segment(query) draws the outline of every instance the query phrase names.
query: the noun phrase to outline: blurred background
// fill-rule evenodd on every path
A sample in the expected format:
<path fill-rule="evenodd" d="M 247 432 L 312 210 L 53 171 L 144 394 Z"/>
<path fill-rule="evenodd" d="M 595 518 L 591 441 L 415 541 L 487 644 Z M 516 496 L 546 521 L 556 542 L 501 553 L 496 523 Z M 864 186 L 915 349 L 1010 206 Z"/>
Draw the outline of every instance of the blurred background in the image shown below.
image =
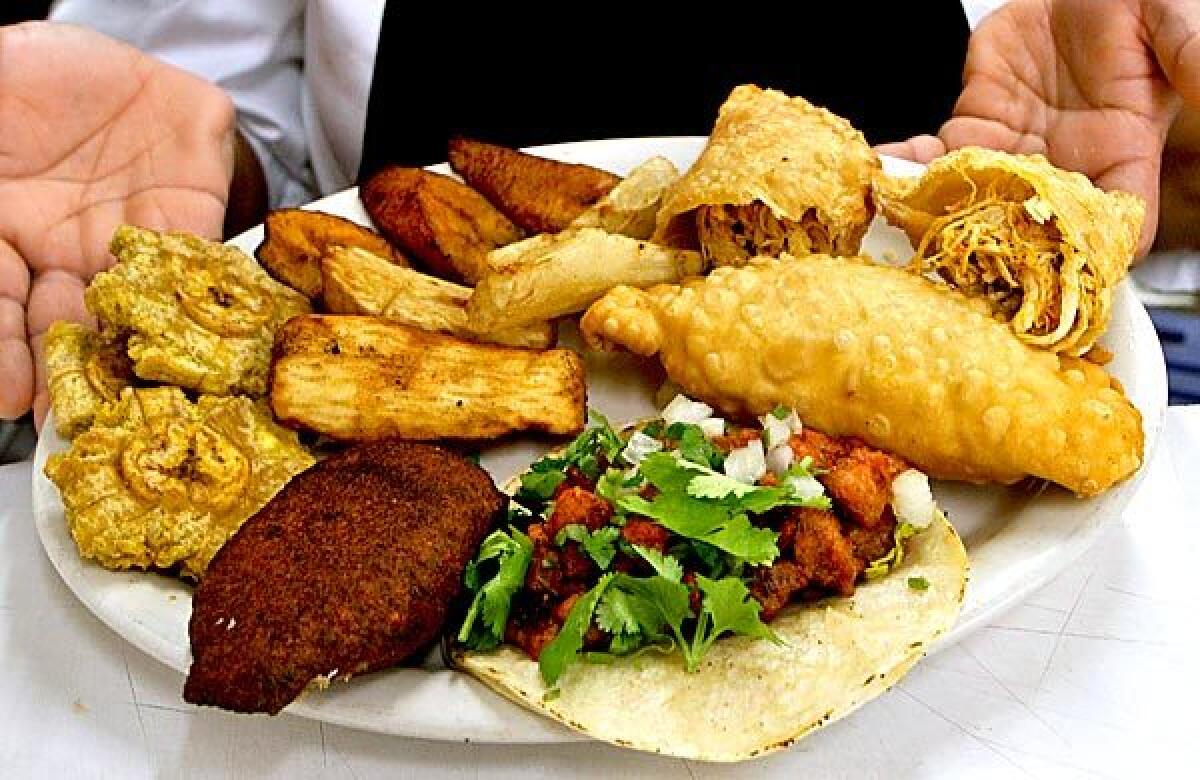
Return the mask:
<path fill-rule="evenodd" d="M 1171 404 L 1200 403 L 1200 112 L 1184 110 L 1171 130 L 1163 163 L 1161 208 L 1158 234 L 1152 252 L 1133 272 L 1133 282 L 1140 298 L 1146 303 L 1162 343 L 1168 366 Z M 53 3 L 48 0 L 0 0 L 0 25 L 44 18 Z M 993 3 L 968 1 L 965 5 L 972 18 L 983 15 Z"/>

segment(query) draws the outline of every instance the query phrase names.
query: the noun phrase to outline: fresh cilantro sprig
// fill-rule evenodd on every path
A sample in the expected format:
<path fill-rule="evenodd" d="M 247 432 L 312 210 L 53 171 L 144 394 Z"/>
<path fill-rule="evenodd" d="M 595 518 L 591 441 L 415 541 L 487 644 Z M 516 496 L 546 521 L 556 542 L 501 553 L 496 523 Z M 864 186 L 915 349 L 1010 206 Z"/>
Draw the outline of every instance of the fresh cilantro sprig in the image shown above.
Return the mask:
<path fill-rule="evenodd" d="M 606 526 L 591 533 L 583 524 L 569 524 L 559 531 L 555 538 L 555 544 L 561 548 L 568 540 L 577 542 L 584 551 L 596 564 L 602 571 L 608 569 L 616 554 L 616 542 L 620 533 L 619 529 L 613 526 Z"/>
<path fill-rule="evenodd" d="M 529 538 L 513 526 L 507 532 L 498 529 L 485 539 L 475 560 L 468 564 L 464 579 L 467 589 L 475 594 L 457 637 L 459 641 L 474 650 L 489 650 L 502 643 L 514 593 L 523 585 L 532 558 L 533 546 Z M 483 570 L 494 567 L 494 572 L 488 577 Z"/>
<path fill-rule="evenodd" d="M 724 455 L 709 439 L 697 424 L 676 422 L 667 427 L 665 433 L 666 437 L 677 442 L 677 449 L 680 457 L 686 460 L 709 468 L 718 470 L 722 468 L 724 463 Z"/>

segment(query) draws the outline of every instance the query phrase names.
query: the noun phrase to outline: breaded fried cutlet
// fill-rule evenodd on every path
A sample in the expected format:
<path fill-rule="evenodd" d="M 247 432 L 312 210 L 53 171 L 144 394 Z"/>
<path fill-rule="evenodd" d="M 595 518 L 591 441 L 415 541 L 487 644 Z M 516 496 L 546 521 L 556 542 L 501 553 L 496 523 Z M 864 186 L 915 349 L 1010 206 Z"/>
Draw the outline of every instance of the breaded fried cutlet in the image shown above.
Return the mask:
<path fill-rule="evenodd" d="M 184 233 L 161 233 L 125 225 L 116 230 L 109 247 L 118 264 L 94 277 L 84 296 L 89 311 L 102 322 L 129 333 L 128 352 L 139 378 L 175 385 L 205 394 L 260 396 L 264 394 L 274 334 L 290 317 L 310 311 L 309 301 L 302 294 L 270 278 L 254 259 L 237 249 Z"/>
<path fill-rule="evenodd" d="M 193 661 L 184 689 L 185 701 L 249 713 L 278 713 L 316 679 L 333 680 L 393 666 L 405 660 L 437 638 L 452 600 L 459 594 L 465 566 L 507 503 L 486 472 L 466 459 L 440 447 L 392 439 L 361 445 L 326 459 L 299 476 L 247 522 L 217 555 L 194 594 L 190 631 Z"/>

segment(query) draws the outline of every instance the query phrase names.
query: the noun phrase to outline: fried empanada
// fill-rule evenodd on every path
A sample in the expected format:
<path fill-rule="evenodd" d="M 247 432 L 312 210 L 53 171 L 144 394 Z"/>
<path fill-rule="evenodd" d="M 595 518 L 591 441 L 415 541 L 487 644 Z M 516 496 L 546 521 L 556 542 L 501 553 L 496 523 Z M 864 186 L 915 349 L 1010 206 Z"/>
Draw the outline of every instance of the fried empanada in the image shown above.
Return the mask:
<path fill-rule="evenodd" d="M 94 425 L 75 439 L 68 451 L 49 457 L 45 473 L 60 489 L 70 530 L 82 556 L 111 569 L 179 567 L 182 576 L 198 580 L 215 553 L 248 517 L 268 501 L 291 477 L 313 464 L 314 459 L 299 443 L 296 434 L 275 425 L 265 407 L 244 397 L 202 397 L 193 405 L 176 386 L 124 390 L 118 402 L 105 406 L 96 416 Z"/>
<path fill-rule="evenodd" d="M 1108 373 L 1088 362 L 1035 349 L 1020 342 L 1007 326 L 990 317 L 986 304 L 903 270 L 874 264 L 866 260 L 815 255 L 800 259 L 758 260 L 744 269 L 719 268 L 707 277 L 649 289 L 617 288 L 589 308 L 581 325 L 591 344 L 615 344 L 645 356 L 659 354 L 669 376 L 687 392 L 734 414 L 764 414 L 780 403 L 794 407 L 805 423 L 833 435 L 854 435 L 905 458 L 934 477 L 1010 484 L 1030 474 L 1057 483 L 1083 496 L 1098 494 L 1133 473 L 1141 465 L 1144 442 L 1140 415 Z"/>
<path fill-rule="evenodd" d="M 454 138 L 449 142 L 448 159 L 451 166 L 469 185 L 477 190 L 520 227 L 532 233 L 557 232 L 564 229 L 583 212 L 602 198 L 621 181 L 619 176 L 587 165 L 567 163 L 536 156 L 502 146 L 464 138 Z"/>
<path fill-rule="evenodd" d="M 934 161 L 920 178 L 901 179 L 881 176 L 876 180 L 875 195 L 886 218 L 906 231 L 917 250 L 911 268 L 921 273 L 935 271 L 948 283 L 971 296 L 988 300 L 996 315 L 1009 322 L 1017 336 L 1027 344 L 1075 356 L 1086 354 L 1109 324 L 1114 290 L 1126 273 L 1136 250 L 1146 207 L 1140 198 L 1125 192 L 1103 192 L 1081 174 L 1057 169 L 1040 155 L 1014 155 L 977 148 L 963 148 Z"/>
<path fill-rule="evenodd" d="M 56 430 L 63 438 L 72 439 L 90 427 L 102 406 L 117 400 L 122 390 L 134 381 L 133 367 L 125 351 L 125 345 L 115 334 L 98 332 L 78 324 L 60 321 L 51 325 L 45 336 L 45 357 L 48 386 Z"/>
<path fill-rule="evenodd" d="M 240 394 L 263 396 L 275 331 L 293 316 L 311 311 L 307 297 L 269 277 L 257 262 L 238 249 L 182 233 L 160 233 L 126 225 L 118 228 L 109 247 L 118 264 L 95 277 L 84 294 L 88 310 L 101 321 L 129 333 L 128 352 L 138 377 L 215 395 Z"/>
<path fill-rule="evenodd" d="M 861 134 L 845 120 L 800 98 L 745 84 L 734 89 L 721 108 L 709 140 L 699 159 L 680 181 L 668 191 L 657 217 L 656 241 L 701 250 L 716 265 L 742 265 L 755 256 L 822 252 L 840 255 L 856 254 L 874 212 L 870 194 L 870 182 L 880 167 L 879 159 Z"/>

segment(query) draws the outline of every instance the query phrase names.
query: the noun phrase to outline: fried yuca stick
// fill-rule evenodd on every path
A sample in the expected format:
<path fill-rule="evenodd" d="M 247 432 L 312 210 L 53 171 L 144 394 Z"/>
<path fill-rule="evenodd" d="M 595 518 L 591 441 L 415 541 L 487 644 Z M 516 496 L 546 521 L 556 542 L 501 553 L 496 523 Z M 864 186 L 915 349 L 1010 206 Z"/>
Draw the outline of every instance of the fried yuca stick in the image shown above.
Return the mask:
<path fill-rule="evenodd" d="M 666 192 L 681 176 L 672 162 L 662 157 L 654 157 L 634 169 L 604 197 L 581 214 L 571 223 L 571 227 L 597 227 L 608 232 L 627 236 L 637 239 L 649 239 L 655 230 L 656 218 Z"/>
<path fill-rule="evenodd" d="M 440 332 L 469 340 L 538 349 L 548 348 L 555 340 L 555 327 L 550 323 L 534 323 L 496 331 L 476 331 L 469 326 L 466 305 L 471 293 L 469 288 L 396 265 L 364 249 L 335 247 L 326 254 L 321 263 L 326 310 L 334 314 L 357 314 L 378 316 L 427 331 Z"/>
<path fill-rule="evenodd" d="M 542 352 L 473 343 L 373 317 L 316 315 L 293 318 L 277 335 L 269 401 L 278 420 L 342 440 L 369 440 L 395 436 L 411 439 L 488 439 L 523 430 L 537 430 L 555 434 L 575 434 L 584 427 L 586 398 L 583 362 L 575 352 L 559 348 Z"/>
<path fill-rule="evenodd" d="M 488 269 L 477 284 L 466 308 L 472 327 L 479 330 L 492 330 L 548 320 L 581 311 L 612 288 L 621 285 L 641 288 L 675 281 L 704 271 L 705 263 L 700 252 L 668 248 L 593 228 L 580 228 L 553 235 L 540 235 L 494 251 L 488 255 Z"/>

